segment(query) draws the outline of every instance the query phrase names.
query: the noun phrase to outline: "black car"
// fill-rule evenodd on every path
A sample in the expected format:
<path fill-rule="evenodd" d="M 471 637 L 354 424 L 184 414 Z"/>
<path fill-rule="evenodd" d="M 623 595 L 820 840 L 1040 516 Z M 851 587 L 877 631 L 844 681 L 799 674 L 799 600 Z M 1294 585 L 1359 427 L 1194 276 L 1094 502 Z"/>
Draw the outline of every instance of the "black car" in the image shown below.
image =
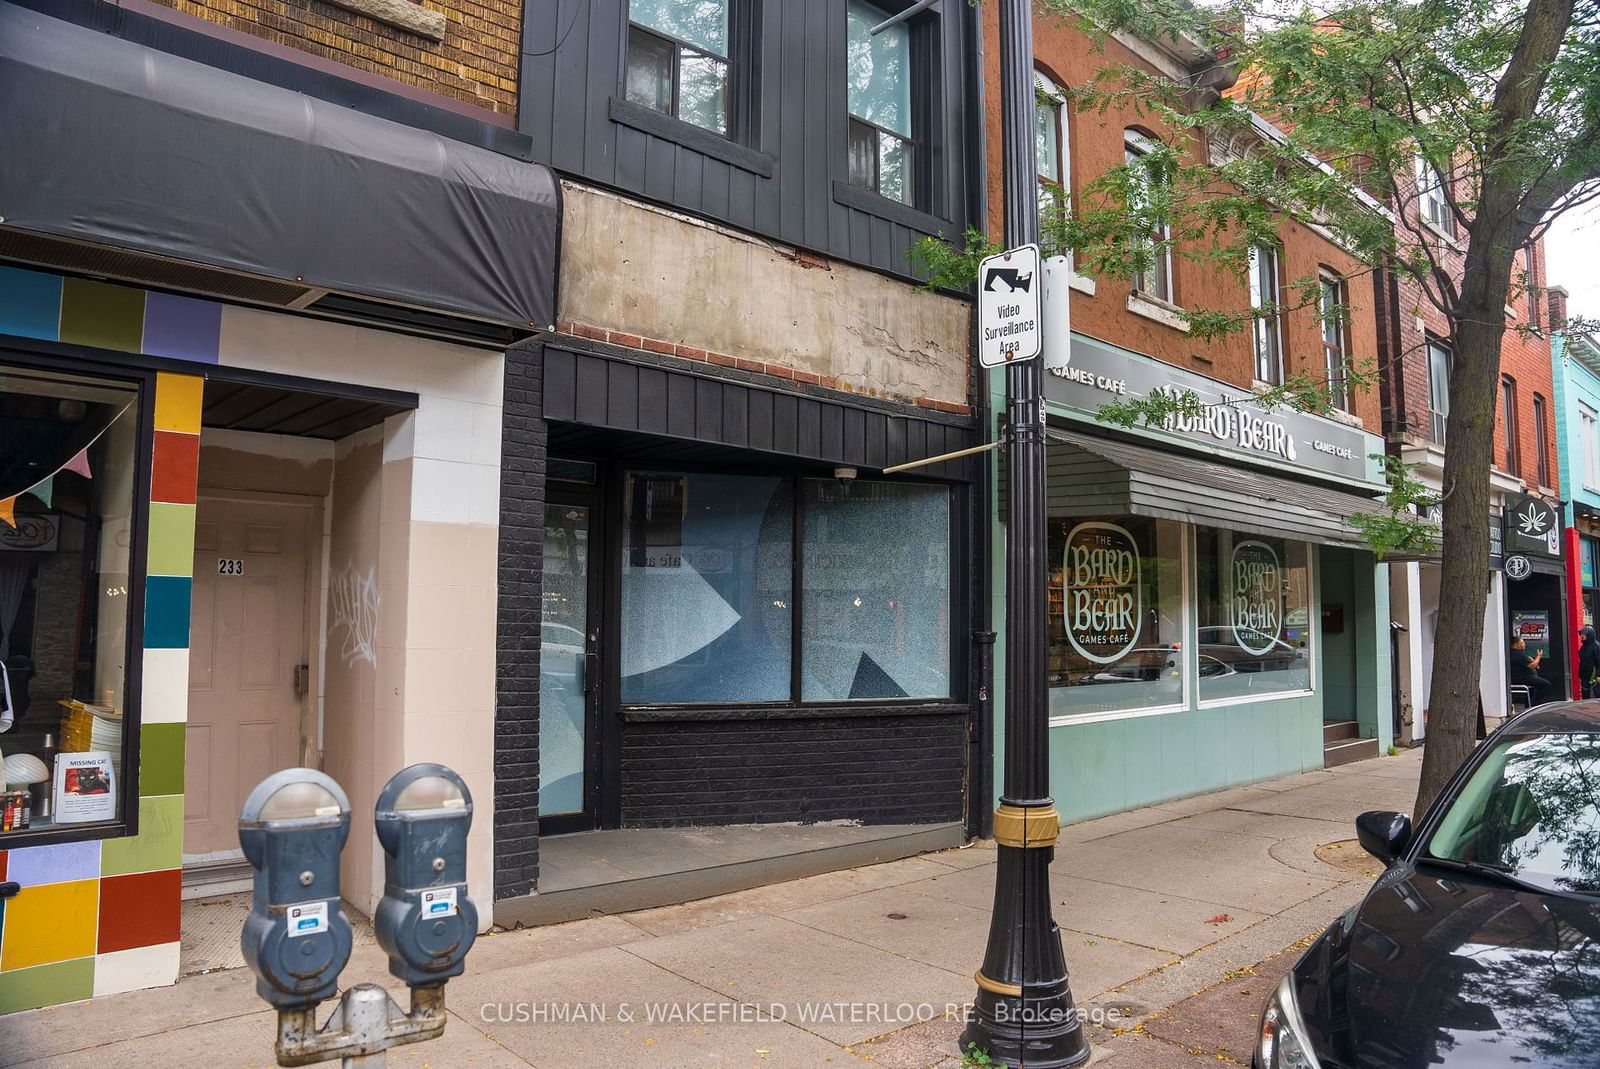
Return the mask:
<path fill-rule="evenodd" d="M 1365 849 L 1389 865 L 1362 902 L 1330 926 L 1280 983 L 1264 1009 L 1253 1065 L 1258 1069 L 1398 1069 L 1530 1066 L 1546 1069 L 1600 1068 L 1600 700 L 1548 704 L 1514 717 L 1488 739 L 1456 773 L 1416 828 L 1400 813 L 1368 812 L 1357 819 L 1358 838 Z"/>

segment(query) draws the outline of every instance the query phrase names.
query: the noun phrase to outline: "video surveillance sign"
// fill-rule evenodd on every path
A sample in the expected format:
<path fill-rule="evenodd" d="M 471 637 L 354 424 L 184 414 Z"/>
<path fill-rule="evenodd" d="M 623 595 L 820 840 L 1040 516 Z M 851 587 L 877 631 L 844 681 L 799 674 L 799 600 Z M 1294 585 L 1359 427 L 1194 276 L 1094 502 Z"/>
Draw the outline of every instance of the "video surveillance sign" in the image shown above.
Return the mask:
<path fill-rule="evenodd" d="M 985 259 L 980 263 L 978 300 L 980 334 L 979 355 L 981 366 L 991 368 L 1037 357 L 1042 347 L 1040 294 L 1043 287 L 1039 248 L 1028 244 Z"/>

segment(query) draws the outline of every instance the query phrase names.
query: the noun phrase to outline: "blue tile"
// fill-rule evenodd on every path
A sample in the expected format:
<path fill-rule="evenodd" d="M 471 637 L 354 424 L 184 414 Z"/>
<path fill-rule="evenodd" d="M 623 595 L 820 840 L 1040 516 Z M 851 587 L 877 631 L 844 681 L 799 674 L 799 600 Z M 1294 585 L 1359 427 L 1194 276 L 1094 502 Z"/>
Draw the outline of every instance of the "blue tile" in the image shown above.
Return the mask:
<path fill-rule="evenodd" d="M 60 277 L 39 272 L 0 266 L 0 333 L 51 340 L 59 339 L 62 281 Z"/>
<path fill-rule="evenodd" d="M 100 874 L 100 841 L 90 841 L 10 850 L 7 878 L 26 887 L 98 878 Z"/>
<path fill-rule="evenodd" d="M 190 608 L 192 580 L 187 577 L 149 576 L 146 581 L 144 647 L 148 649 L 157 648 L 187 649 L 189 642 Z"/>

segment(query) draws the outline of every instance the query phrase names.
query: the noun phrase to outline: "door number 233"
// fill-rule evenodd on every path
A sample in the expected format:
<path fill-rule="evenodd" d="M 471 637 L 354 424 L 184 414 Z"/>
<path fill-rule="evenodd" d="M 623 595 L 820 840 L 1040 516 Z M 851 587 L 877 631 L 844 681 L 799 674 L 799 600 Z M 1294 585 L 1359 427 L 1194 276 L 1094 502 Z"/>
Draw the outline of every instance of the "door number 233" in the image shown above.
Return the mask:
<path fill-rule="evenodd" d="M 244 563 L 243 559 L 217 558 L 217 574 L 235 576 L 242 575 L 244 571 Z"/>

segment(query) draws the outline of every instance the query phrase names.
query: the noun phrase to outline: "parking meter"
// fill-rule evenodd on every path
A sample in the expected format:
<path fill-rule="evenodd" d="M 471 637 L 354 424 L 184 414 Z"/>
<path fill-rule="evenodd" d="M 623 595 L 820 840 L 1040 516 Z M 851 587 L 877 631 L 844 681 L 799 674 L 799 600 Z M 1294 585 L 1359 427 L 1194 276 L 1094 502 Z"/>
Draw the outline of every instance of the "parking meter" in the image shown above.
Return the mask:
<path fill-rule="evenodd" d="M 243 852 L 255 870 L 252 907 L 240 937 L 244 959 L 258 978 L 257 991 L 264 1000 L 281 1010 L 307 1008 L 335 994 L 337 980 L 352 951 L 352 930 L 341 908 L 339 858 L 350 831 L 349 801 L 337 783 L 319 771 L 296 767 L 271 774 L 245 798 L 238 831 Z"/>
<path fill-rule="evenodd" d="M 466 891 L 466 850 L 473 808 L 470 794 L 460 776 L 442 765 L 424 762 L 398 772 L 380 792 L 375 817 L 377 834 L 386 858 L 385 892 L 374 915 L 375 935 L 389 957 L 391 973 L 412 988 L 436 987 L 463 971 L 465 956 L 476 938 L 477 912 Z"/>

